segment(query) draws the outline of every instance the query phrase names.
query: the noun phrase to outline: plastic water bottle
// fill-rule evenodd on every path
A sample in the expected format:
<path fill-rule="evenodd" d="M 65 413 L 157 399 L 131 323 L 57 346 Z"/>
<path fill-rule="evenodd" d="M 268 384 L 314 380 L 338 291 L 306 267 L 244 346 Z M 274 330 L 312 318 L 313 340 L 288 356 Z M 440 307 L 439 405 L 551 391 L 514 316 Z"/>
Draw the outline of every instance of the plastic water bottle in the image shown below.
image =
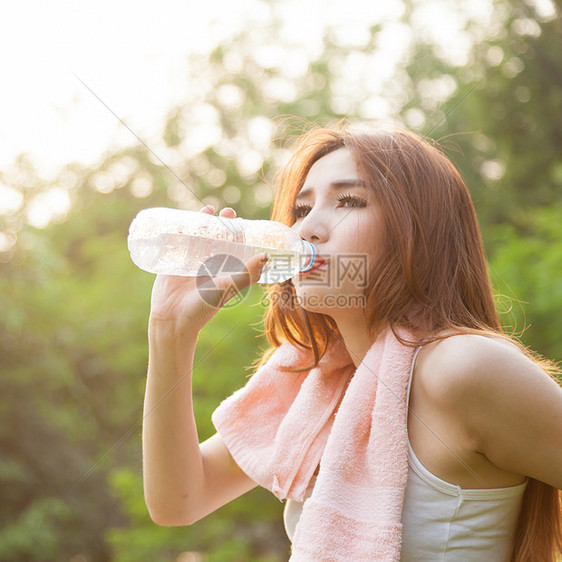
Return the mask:
<path fill-rule="evenodd" d="M 236 218 L 232 219 L 198 212 L 166 208 L 151 208 L 140 211 L 131 224 L 128 239 L 128 246 L 132 260 L 138 267 L 151 273 L 186 276 L 221 275 L 244 271 L 245 264 L 255 254 L 266 252 L 269 256 L 258 283 L 278 283 L 291 278 L 301 271 L 309 270 L 314 263 L 315 247 L 307 241 L 302 240 L 298 234 L 288 226 L 274 221 Z"/>

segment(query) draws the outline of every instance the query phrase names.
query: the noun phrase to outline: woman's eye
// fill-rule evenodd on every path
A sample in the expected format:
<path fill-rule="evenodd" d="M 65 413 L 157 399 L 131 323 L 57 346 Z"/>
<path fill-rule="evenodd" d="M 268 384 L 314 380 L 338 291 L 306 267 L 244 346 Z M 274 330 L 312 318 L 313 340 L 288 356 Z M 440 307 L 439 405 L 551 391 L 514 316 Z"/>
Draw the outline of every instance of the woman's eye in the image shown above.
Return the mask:
<path fill-rule="evenodd" d="M 359 207 L 366 207 L 367 203 L 365 200 L 348 194 L 345 194 L 338 197 L 338 207 L 350 208 Z M 306 216 L 311 211 L 311 206 L 307 204 L 302 203 L 291 206 L 290 212 L 294 222 Z"/>
<path fill-rule="evenodd" d="M 293 219 L 295 221 L 307 215 L 311 208 L 309 205 L 303 204 L 298 204 L 296 205 L 291 207 L 290 211 Z"/>
<path fill-rule="evenodd" d="M 367 203 L 366 201 L 360 198 L 347 194 L 338 197 L 338 201 L 344 205 L 342 206 L 353 207 L 366 207 Z"/>

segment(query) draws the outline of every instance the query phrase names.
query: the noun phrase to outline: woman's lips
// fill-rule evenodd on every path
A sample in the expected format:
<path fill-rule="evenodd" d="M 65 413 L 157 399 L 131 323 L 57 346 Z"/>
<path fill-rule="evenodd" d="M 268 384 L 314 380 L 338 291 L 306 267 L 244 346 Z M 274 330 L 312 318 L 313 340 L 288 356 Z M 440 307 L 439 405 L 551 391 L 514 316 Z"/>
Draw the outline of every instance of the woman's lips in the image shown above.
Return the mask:
<path fill-rule="evenodd" d="M 301 275 L 306 275 L 311 273 L 315 271 L 322 270 L 326 269 L 327 265 L 327 263 L 325 259 L 319 256 L 316 256 L 314 264 L 311 268 L 305 271 L 301 272 Z"/>

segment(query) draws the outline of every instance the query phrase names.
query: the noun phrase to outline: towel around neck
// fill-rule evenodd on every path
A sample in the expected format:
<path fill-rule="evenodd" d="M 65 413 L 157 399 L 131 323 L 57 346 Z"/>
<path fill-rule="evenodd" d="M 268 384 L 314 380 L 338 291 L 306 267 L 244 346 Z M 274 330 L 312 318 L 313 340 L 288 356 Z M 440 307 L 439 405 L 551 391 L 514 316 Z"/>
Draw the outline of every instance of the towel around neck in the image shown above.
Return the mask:
<path fill-rule="evenodd" d="M 282 366 L 303 366 L 311 362 L 311 352 L 287 342 L 281 344 L 267 362 L 258 369 L 245 386 L 221 403 L 212 416 L 214 425 L 238 465 L 258 484 L 270 490 L 280 499 L 289 498 L 302 502 L 312 476 L 319 464 L 318 477 L 311 497 L 306 501 L 293 541 L 291 561 L 320 560 L 399 561 L 401 538 L 401 514 L 408 469 L 407 450 L 407 418 L 406 395 L 414 348 L 402 344 L 389 328 L 379 336 L 356 370 L 344 343 L 334 337 L 316 368 L 298 373 L 283 371 Z M 410 334 L 400 331 L 401 338 L 411 340 Z"/>

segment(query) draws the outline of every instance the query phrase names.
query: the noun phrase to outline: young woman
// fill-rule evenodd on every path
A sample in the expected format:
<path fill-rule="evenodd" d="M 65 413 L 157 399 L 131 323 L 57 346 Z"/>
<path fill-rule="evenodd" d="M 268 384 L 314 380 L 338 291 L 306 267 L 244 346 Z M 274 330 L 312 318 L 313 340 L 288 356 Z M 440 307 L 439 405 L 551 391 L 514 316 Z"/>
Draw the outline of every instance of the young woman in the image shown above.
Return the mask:
<path fill-rule="evenodd" d="M 297 549 L 294 559 L 457 561 L 553 561 L 562 548 L 560 489 L 562 485 L 562 390 L 551 377 L 557 369 L 503 334 L 495 309 L 478 224 L 468 190 L 452 164 L 437 149 L 410 132 L 397 130 L 369 134 L 316 128 L 303 137 L 288 165 L 280 172 L 272 219 L 291 225 L 320 255 L 314 270 L 272 287 L 265 331 L 272 346 L 259 365 L 266 372 L 280 349 L 305 350 L 307 360 L 282 367 L 300 379 L 295 394 L 268 395 L 268 410 L 262 410 L 261 398 L 252 402 L 265 415 L 258 426 L 272 429 L 276 442 L 289 425 L 278 411 L 302 416 L 308 424 L 315 415 L 314 391 L 305 412 L 296 407 L 308 379 L 325 372 L 341 359 L 332 351 L 339 341 L 352 368 L 336 404 L 334 427 L 327 423 L 309 448 L 316 470 L 303 478 L 307 494 L 278 493 L 281 488 L 273 467 L 250 469 L 244 457 L 265 450 L 259 461 L 266 466 L 272 458 L 292 458 L 301 435 L 291 433 L 282 446 L 256 442 L 235 401 L 268 394 L 260 375 L 229 404 L 218 433 L 200 445 L 192 407 L 191 372 L 197 335 L 230 295 L 257 281 L 268 257 L 257 256 L 248 261 L 246 273 L 208 280 L 216 289 L 216 307 L 200 299 L 194 278 L 158 277 L 153 288 L 149 329 L 150 352 L 143 435 L 145 499 L 152 519 L 160 525 L 189 525 L 261 483 L 288 500 L 285 523 L 290 537 L 296 530 L 301 544 L 314 541 L 315 519 L 303 509 L 312 494 L 327 496 L 314 481 L 334 483 L 336 471 L 343 486 L 329 489 L 337 502 L 357 515 L 348 520 L 342 515 L 329 534 L 341 534 L 338 553 L 314 556 Z M 356 378 L 372 366 L 377 345 L 384 352 L 381 342 L 389 333 L 409 358 L 405 393 L 400 400 L 406 411 L 407 478 L 393 503 L 400 519 L 397 534 L 380 540 L 394 542 L 394 554 L 354 555 L 353 540 L 360 540 L 364 514 L 373 507 L 365 501 L 343 482 L 348 478 L 372 485 L 381 470 L 392 480 L 392 469 L 372 458 L 372 441 L 387 419 L 366 428 L 365 463 L 351 469 L 328 459 L 348 446 L 329 443 L 341 417 L 355 415 L 345 405 Z M 318 514 L 320 534 L 329 527 Z M 233 209 L 223 209 L 221 216 L 235 217 Z M 274 372 L 277 381 L 294 380 Z M 351 268 L 356 276 L 341 276 Z"/>

